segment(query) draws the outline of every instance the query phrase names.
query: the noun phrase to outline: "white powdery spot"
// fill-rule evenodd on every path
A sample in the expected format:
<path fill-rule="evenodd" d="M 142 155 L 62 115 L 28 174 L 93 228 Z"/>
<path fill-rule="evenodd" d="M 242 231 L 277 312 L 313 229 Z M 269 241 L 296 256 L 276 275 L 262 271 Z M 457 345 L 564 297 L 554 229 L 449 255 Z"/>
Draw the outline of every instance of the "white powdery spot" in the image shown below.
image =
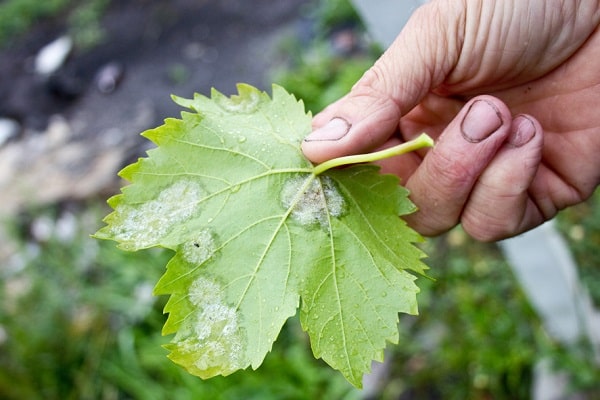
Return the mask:
<path fill-rule="evenodd" d="M 189 301 L 198 309 L 195 313 L 187 317 L 185 322 L 176 335 L 175 339 L 180 351 L 186 354 L 194 354 L 194 367 L 201 371 L 210 371 L 216 369 L 225 373 L 230 373 L 243 367 L 243 359 L 244 339 L 243 330 L 239 327 L 238 315 L 236 309 L 224 301 L 222 286 L 206 277 L 200 277 L 193 282 L 188 293 Z"/>
<path fill-rule="evenodd" d="M 201 277 L 194 281 L 190 287 L 188 294 L 191 303 L 196 306 L 200 306 L 208 304 L 216 304 L 221 301 L 222 293 L 221 294 L 222 289 L 220 285 L 209 279 Z"/>
<path fill-rule="evenodd" d="M 307 177 L 295 177 L 286 182 L 281 193 L 281 199 L 283 206 L 287 209 L 292 208 L 291 215 L 296 221 L 303 225 L 312 225 L 319 224 L 324 228 L 329 225 L 329 216 L 338 217 L 342 216 L 345 210 L 345 202 L 343 197 L 332 180 L 328 177 L 314 178 L 311 176 Z"/>
<path fill-rule="evenodd" d="M 156 199 L 137 205 L 127 205 L 123 204 L 116 207 L 115 212 L 120 223 L 113 225 L 111 233 L 116 240 L 133 249 L 145 248 L 156 244 L 170 232 L 175 225 L 182 222 L 194 214 L 199 200 L 204 193 L 201 187 L 192 181 L 185 180 L 177 182 L 163 190 Z"/>
<path fill-rule="evenodd" d="M 206 326 L 211 326 L 211 331 L 216 328 L 220 336 L 227 337 L 231 336 L 236 333 L 238 326 L 236 311 L 231 307 L 221 304 L 213 303 L 215 304 L 207 304 L 199 314 L 196 326 L 198 328 L 202 328 Z"/>
<path fill-rule="evenodd" d="M 219 96 L 214 99 L 219 106 L 224 110 L 231 113 L 239 113 L 246 114 L 254 112 L 257 108 L 260 102 L 260 98 L 259 93 L 254 91 L 245 96 L 231 96 L 233 97 Z"/>
<path fill-rule="evenodd" d="M 215 242 L 212 234 L 208 229 L 204 229 L 192 240 L 187 242 L 182 245 L 180 251 L 183 258 L 188 262 L 194 265 L 200 265 L 209 259 L 213 255 L 216 250 Z"/>

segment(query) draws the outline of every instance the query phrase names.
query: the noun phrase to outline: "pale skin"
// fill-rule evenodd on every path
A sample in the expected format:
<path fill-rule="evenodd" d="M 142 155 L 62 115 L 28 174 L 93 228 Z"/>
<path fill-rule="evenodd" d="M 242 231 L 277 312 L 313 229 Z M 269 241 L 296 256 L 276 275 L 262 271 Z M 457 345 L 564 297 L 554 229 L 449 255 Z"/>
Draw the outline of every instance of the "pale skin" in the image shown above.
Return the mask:
<path fill-rule="evenodd" d="M 537 226 L 551 218 L 560 210 L 583 201 L 591 195 L 600 181 L 600 0 L 434 0 L 417 10 L 392 45 L 346 96 L 332 104 L 313 118 L 313 131 L 302 144 L 306 157 L 317 164 L 336 157 L 374 151 L 407 141 L 425 132 L 436 140 L 436 146 L 380 161 L 383 171 L 397 174 L 420 210 L 405 219 L 421 234 L 429 236 L 441 234 L 460 223 L 466 232 L 478 240 L 491 241 L 513 236 Z"/>

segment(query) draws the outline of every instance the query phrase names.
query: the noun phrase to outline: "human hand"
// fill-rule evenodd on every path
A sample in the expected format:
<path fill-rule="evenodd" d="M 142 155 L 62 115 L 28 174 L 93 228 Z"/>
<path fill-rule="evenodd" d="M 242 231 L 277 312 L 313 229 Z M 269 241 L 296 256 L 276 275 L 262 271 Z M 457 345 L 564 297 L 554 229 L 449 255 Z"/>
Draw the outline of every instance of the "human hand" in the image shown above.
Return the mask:
<path fill-rule="evenodd" d="M 424 131 L 437 140 L 435 148 L 381 161 L 383 172 L 395 173 L 402 179 L 419 211 L 406 217 L 409 224 L 424 235 L 440 234 L 461 222 L 467 233 L 479 240 L 490 241 L 512 236 L 532 228 L 553 217 L 559 210 L 582 201 L 591 195 L 600 181 L 600 66 L 600 2 L 589 0 L 574 1 L 546 0 L 461 1 L 440 0 L 430 2 L 416 11 L 394 43 L 346 96 L 329 106 L 312 120 L 314 130 L 301 145 L 307 158 L 316 163 L 344 155 L 367 152 L 408 141 Z"/>

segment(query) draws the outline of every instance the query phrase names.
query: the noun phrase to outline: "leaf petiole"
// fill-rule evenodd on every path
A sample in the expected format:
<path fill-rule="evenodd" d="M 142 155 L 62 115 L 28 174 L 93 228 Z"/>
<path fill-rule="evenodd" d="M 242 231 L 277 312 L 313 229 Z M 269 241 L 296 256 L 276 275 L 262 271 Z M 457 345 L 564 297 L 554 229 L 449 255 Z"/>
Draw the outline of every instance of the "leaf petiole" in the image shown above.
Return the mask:
<path fill-rule="evenodd" d="M 346 165 L 371 162 L 380 160 L 403 154 L 426 147 L 433 147 L 434 143 L 433 139 L 425 133 L 423 133 L 416 138 L 407 142 L 379 151 L 370 153 L 354 155 L 344 156 L 332 159 L 315 166 L 313 169 L 313 174 L 318 175 L 332 168 Z"/>

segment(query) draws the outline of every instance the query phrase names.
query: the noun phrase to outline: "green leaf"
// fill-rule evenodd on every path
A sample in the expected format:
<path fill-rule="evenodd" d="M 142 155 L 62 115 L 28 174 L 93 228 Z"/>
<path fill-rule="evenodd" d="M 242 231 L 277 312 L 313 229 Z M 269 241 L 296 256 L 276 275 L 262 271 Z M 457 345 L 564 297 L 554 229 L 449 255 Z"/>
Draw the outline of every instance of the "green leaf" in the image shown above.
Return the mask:
<path fill-rule="evenodd" d="M 317 175 L 300 150 L 300 142 L 311 130 L 311 116 L 305 113 L 303 105 L 279 86 L 274 86 L 272 97 L 248 85 L 238 85 L 238 95 L 227 97 L 214 90 L 209 98 L 196 94 L 193 100 L 174 98 L 177 103 L 193 111 L 182 113 L 181 119 L 166 119 L 165 124 L 142 134 L 158 146 L 119 174 L 132 183 L 108 201 L 114 211 L 105 218 L 107 225 L 95 234 L 98 238 L 116 240 L 122 249 L 133 251 L 158 245 L 176 251 L 154 293 L 171 295 L 164 311 L 170 313 L 162 332 L 175 335 L 169 345 L 170 358 L 201 378 L 228 374 L 248 367 L 259 368 L 286 320 L 300 310 L 302 326 L 309 334 L 314 354 L 342 372 L 351 383 L 360 388 L 363 374 L 370 370 L 371 360 L 382 360 L 386 341 L 398 343 L 398 312 L 417 313 L 415 277 L 406 270 L 424 274 L 423 254 L 412 244 L 422 239 L 398 217 L 415 209 L 395 176 L 381 175 L 373 164 L 327 170 Z"/>

